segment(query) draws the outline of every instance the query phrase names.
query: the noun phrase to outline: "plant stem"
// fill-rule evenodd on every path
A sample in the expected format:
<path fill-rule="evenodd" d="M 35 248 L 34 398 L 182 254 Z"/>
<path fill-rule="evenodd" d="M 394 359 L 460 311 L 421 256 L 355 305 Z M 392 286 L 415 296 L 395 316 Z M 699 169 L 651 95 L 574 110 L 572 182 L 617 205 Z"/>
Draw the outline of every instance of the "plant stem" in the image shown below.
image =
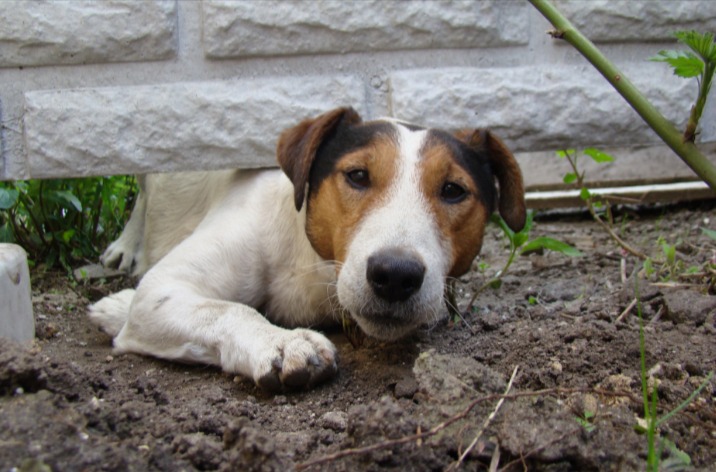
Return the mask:
<path fill-rule="evenodd" d="M 699 150 L 693 142 L 683 139 L 681 134 L 675 126 L 660 114 L 657 110 L 619 69 L 602 54 L 599 49 L 563 16 L 552 4 L 549 0 L 528 0 L 558 31 L 550 33 L 553 37 L 565 40 L 581 53 L 610 83 L 642 118 L 677 155 L 702 179 L 714 190 L 716 190 L 716 168 Z"/>
<path fill-rule="evenodd" d="M 685 130 L 683 139 L 686 141 L 694 142 L 696 134 L 697 127 L 700 119 L 710 90 L 711 82 L 713 77 L 716 64 L 704 58 L 704 68 L 699 85 L 699 93 L 695 105 L 692 107 L 688 122 Z"/>
<path fill-rule="evenodd" d="M 506 263 L 501 270 L 497 272 L 495 276 L 486 282 L 480 287 L 476 291 L 471 298 L 467 305 L 468 310 L 472 307 L 476 299 L 483 291 L 497 282 L 506 274 L 514 259 L 517 253 L 518 248 L 517 248 L 512 240 L 510 242 L 511 247 L 510 254 Z"/>
<path fill-rule="evenodd" d="M 646 260 L 647 256 L 640 251 L 634 248 L 616 234 L 613 229 L 611 224 L 607 223 L 599 216 L 594 208 L 593 199 L 590 194 L 590 197 L 584 200 L 588 210 L 593 219 L 600 225 L 619 246 L 629 253 L 642 260 Z M 565 156 L 577 177 L 577 184 L 578 188 L 584 188 L 584 172 L 580 173 L 577 166 L 576 160 L 577 156 L 566 151 L 565 152 Z"/>

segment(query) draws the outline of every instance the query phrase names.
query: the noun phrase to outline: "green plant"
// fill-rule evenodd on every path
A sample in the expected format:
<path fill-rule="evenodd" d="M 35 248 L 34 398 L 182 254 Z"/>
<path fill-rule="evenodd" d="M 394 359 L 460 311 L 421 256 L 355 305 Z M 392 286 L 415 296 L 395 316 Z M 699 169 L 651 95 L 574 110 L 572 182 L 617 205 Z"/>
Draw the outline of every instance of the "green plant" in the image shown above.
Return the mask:
<path fill-rule="evenodd" d="M 684 139 L 678 129 L 657 110 L 633 84 L 626 75 L 604 56 L 598 48 L 587 38 L 548 0 L 528 0 L 556 29 L 548 33 L 553 37 L 566 41 L 588 60 L 621 95 L 627 102 L 672 150 L 702 179 L 712 188 L 716 190 L 716 168 L 696 146 L 692 139 Z M 708 49 L 708 58 L 713 60 L 712 49 Z M 700 85 L 704 87 L 703 79 Z"/>
<path fill-rule="evenodd" d="M 11 242 L 19 244 L 27 251 L 32 264 L 44 264 L 49 267 L 62 267 L 67 270 L 78 262 L 95 259 L 106 245 L 118 236 L 131 210 L 137 190 L 135 179 L 131 177 L 117 176 L 81 179 L 32 180 L 0 183 L 0 242 Z"/>
<path fill-rule="evenodd" d="M 601 200 L 588 189 L 585 183 L 585 170 L 580 170 L 579 163 L 580 153 L 573 149 L 567 149 L 556 151 L 557 157 L 567 160 L 571 168 L 571 172 L 567 172 L 563 178 L 564 183 L 575 185 L 580 191 L 580 197 L 584 202 L 591 216 L 609 235 L 614 242 L 627 252 L 643 260 L 647 259 L 646 255 L 626 242 L 623 238 L 618 235 L 614 228 L 614 220 L 612 214 L 611 206 L 607 200 Z M 599 164 L 613 162 L 614 158 L 610 155 L 600 150 L 593 148 L 586 148 L 581 152 L 590 158 L 595 162 Z"/>
<path fill-rule="evenodd" d="M 504 220 L 498 214 L 493 214 L 490 221 L 498 226 L 508 241 L 509 245 L 509 253 L 508 258 L 503 267 L 494 274 L 494 276 L 477 289 L 468 303 L 468 307 L 472 307 L 478 295 L 488 288 L 500 288 L 502 279 L 518 255 L 547 249 L 553 251 L 558 252 L 571 257 L 577 257 L 582 256 L 582 253 L 571 245 L 555 239 L 547 237 L 539 237 L 529 240 L 529 235 L 532 229 L 534 214 L 532 211 L 528 211 L 524 228 L 520 232 L 515 232 L 509 228 Z"/>
<path fill-rule="evenodd" d="M 701 34 L 693 30 L 675 32 L 674 35 L 679 42 L 689 47 L 694 52 L 689 52 L 669 50 L 663 50 L 649 60 L 668 63 L 674 70 L 674 74 L 683 78 L 697 78 L 698 86 L 698 96 L 692 109 L 683 136 L 683 140 L 692 142 L 695 140 L 698 125 L 710 90 L 711 84 L 716 67 L 716 46 L 713 34 L 709 33 Z"/>
<path fill-rule="evenodd" d="M 596 414 L 590 411 L 584 411 L 581 416 L 575 416 L 575 420 L 585 431 L 589 433 L 593 432 L 596 428 L 594 421 Z"/>
<path fill-rule="evenodd" d="M 644 413 L 643 421 L 635 426 L 636 431 L 647 436 L 647 472 L 659 472 L 661 459 L 664 448 L 669 449 L 670 455 L 667 466 L 671 470 L 683 470 L 691 464 L 690 456 L 682 451 L 670 440 L 660 437 L 658 428 L 667 421 L 688 406 L 708 384 L 713 376 L 713 371 L 709 373 L 705 380 L 683 401 L 675 408 L 660 417 L 657 410 L 658 404 L 657 386 L 654 384 L 650 385 L 648 371 L 646 365 L 646 345 L 641 304 L 637 281 L 635 287 L 639 325 L 640 372 Z"/>

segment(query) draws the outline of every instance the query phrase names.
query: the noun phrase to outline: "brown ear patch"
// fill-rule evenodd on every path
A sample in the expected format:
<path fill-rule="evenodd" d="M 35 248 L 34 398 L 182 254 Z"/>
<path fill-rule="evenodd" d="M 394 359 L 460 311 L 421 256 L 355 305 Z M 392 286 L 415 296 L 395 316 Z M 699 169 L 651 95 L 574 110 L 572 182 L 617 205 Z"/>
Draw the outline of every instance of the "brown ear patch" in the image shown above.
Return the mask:
<path fill-rule="evenodd" d="M 326 173 L 315 180 L 311 178 L 311 189 L 308 202 L 306 233 L 314 249 L 323 259 L 343 262 L 355 234 L 364 218 L 382 201 L 396 176 L 398 149 L 391 133 L 386 133 L 385 126 L 377 127 L 366 124 L 366 128 L 374 130 L 373 138 L 365 144 L 340 155 L 337 160 L 320 171 Z M 370 184 L 367 188 L 357 189 L 347 181 L 347 173 L 358 169 L 368 171 Z M 365 134 L 366 129 L 356 131 Z"/>
<path fill-rule="evenodd" d="M 429 139 L 421 151 L 421 187 L 433 214 L 442 237 L 449 243 L 452 252 L 448 276 L 457 277 L 468 271 L 475 257 L 481 249 L 484 232 L 491 210 L 488 206 L 491 199 L 482 194 L 479 182 L 460 161 L 464 159 L 456 153 L 459 149 L 449 145 L 449 141 L 444 139 Z M 464 200 L 457 202 L 446 202 L 441 196 L 443 187 L 448 183 L 460 185 L 466 192 Z M 481 189 L 491 194 L 492 188 Z"/>
<path fill-rule="evenodd" d="M 455 134 L 464 140 L 470 147 L 486 156 L 499 185 L 498 209 L 500 214 L 510 228 L 514 231 L 519 231 L 524 227 L 526 216 L 526 209 L 524 197 L 524 186 L 521 171 L 514 157 L 501 140 L 488 130 L 482 130 L 478 129 L 470 133 L 463 131 Z"/>
<path fill-rule="evenodd" d="M 339 125 L 350 125 L 360 123 L 361 119 L 357 112 L 352 108 L 339 108 L 323 114 L 316 118 L 307 119 L 295 126 L 286 130 L 280 135 L 277 146 L 277 159 L 281 168 L 294 185 L 294 198 L 296 209 L 300 210 L 303 204 L 311 167 L 320 146 L 328 139 Z"/>

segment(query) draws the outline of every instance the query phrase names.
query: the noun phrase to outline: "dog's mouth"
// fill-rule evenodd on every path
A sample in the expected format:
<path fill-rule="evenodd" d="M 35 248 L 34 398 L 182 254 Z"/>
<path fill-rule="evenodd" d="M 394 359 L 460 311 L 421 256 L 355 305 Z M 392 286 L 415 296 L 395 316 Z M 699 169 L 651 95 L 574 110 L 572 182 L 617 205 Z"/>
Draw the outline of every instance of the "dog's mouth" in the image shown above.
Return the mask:
<path fill-rule="evenodd" d="M 364 333 L 373 338 L 383 341 L 393 341 L 403 337 L 415 330 L 420 324 L 417 319 L 409 318 L 392 311 L 377 311 L 368 313 L 363 312 L 359 315 L 352 314 L 352 317 Z"/>

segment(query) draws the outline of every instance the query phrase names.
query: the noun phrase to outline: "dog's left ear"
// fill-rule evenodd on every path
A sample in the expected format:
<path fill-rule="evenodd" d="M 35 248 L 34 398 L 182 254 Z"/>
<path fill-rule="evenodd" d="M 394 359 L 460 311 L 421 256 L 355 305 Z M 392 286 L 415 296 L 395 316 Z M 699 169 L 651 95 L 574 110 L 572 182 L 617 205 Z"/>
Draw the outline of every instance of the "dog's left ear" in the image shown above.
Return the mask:
<path fill-rule="evenodd" d="M 360 115 L 351 107 L 334 109 L 313 119 L 307 119 L 295 126 L 284 131 L 279 138 L 277 148 L 277 157 L 280 167 L 293 183 L 296 209 L 300 210 L 305 199 L 306 187 L 309 178 L 311 166 L 322 143 L 329 138 L 340 125 L 351 125 L 362 122 Z"/>
<path fill-rule="evenodd" d="M 499 185 L 498 209 L 500 214 L 510 228 L 514 231 L 520 231 L 525 226 L 526 213 L 524 184 L 519 166 L 514 157 L 501 140 L 487 129 L 478 129 L 470 132 L 462 131 L 456 135 L 474 149 L 487 157 Z"/>

